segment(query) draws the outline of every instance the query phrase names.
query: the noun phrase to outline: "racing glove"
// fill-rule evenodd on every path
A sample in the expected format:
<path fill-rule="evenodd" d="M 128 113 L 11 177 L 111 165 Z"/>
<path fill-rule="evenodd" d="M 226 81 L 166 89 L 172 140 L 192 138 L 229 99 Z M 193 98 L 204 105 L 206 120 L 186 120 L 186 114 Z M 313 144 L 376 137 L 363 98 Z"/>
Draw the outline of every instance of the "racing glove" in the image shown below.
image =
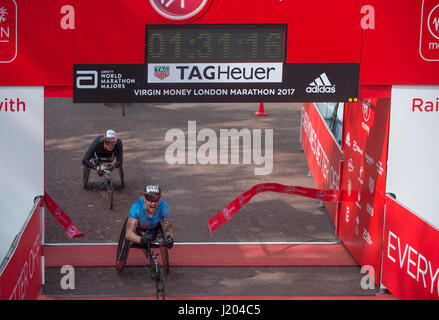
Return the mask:
<path fill-rule="evenodd" d="M 152 242 L 152 238 L 150 234 L 148 232 L 144 232 L 142 236 L 141 237 L 141 245 L 145 247 L 146 247 Z"/>
<path fill-rule="evenodd" d="M 165 247 L 166 246 L 169 248 L 167 249 L 171 249 L 173 247 L 174 243 L 174 242 L 171 237 L 166 237 L 164 240 Z"/>

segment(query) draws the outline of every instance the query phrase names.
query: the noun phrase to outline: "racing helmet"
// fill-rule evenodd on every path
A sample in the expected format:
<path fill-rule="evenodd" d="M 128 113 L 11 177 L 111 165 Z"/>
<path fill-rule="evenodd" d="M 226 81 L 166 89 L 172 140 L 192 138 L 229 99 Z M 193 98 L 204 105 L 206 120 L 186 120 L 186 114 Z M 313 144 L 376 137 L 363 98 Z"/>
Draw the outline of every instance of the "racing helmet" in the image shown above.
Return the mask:
<path fill-rule="evenodd" d="M 110 129 L 108 130 L 107 130 L 104 136 L 104 143 L 110 146 L 112 146 L 116 145 L 117 141 L 116 131 Z"/>
<path fill-rule="evenodd" d="M 158 185 L 150 184 L 146 186 L 144 190 L 144 195 L 147 201 L 148 200 L 150 202 L 157 202 L 160 200 L 161 196 L 161 190 L 159 186 Z"/>

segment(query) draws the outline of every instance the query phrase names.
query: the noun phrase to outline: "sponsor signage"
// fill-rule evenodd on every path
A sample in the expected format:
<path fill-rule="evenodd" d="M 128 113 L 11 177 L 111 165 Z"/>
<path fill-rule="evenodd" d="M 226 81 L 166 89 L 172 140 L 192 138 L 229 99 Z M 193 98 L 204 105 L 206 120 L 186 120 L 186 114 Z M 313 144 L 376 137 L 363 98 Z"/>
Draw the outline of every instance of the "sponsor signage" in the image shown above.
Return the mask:
<path fill-rule="evenodd" d="M 148 64 L 148 83 L 244 83 L 248 82 L 261 83 L 282 83 L 282 77 L 283 63 L 257 63 L 223 64 L 219 63 L 213 64 L 207 64 L 199 63 L 197 64 L 169 64 L 165 65 L 155 64 Z"/>
<path fill-rule="evenodd" d="M 335 85 L 332 84 L 325 73 L 323 73 L 317 77 L 314 81 L 310 83 L 306 90 L 307 93 L 329 93 L 334 94 L 336 91 Z"/>
<path fill-rule="evenodd" d="M 200 25 L 177 26 L 171 25 L 147 25 L 145 33 L 145 65 L 74 65 L 74 102 L 206 102 L 335 102 L 346 101 L 358 96 L 359 63 L 286 63 L 286 24 L 224 25 Z"/>
<path fill-rule="evenodd" d="M 370 265 L 374 267 L 375 273 L 375 283 L 379 284 L 381 265 L 382 237 L 384 218 L 384 208 L 386 167 L 387 151 L 388 129 L 390 102 L 390 87 L 382 89 L 389 97 L 378 97 L 374 95 L 368 95 L 364 87 L 360 87 L 360 98 L 358 103 L 350 103 L 345 106 L 343 149 L 343 157 L 347 160 L 343 166 L 341 177 L 341 187 L 343 191 L 343 201 L 340 207 L 340 217 L 337 232 L 350 252 L 360 265 Z"/>
<path fill-rule="evenodd" d="M 211 0 L 148 0 L 154 10 L 163 17 L 170 20 L 179 21 L 183 21 L 193 18 L 191 19 L 197 18 L 203 14 L 208 8 L 210 4 Z"/>
<path fill-rule="evenodd" d="M 335 6 L 327 7 L 324 0 L 317 0 L 310 11 L 310 4 L 305 1 L 293 6 L 286 6 L 283 2 L 266 8 L 250 0 L 230 2 L 206 0 L 136 0 L 122 3 L 118 0 L 107 0 L 104 6 L 94 1 L 79 1 L 71 6 L 57 1 L 45 1 L 45 12 L 39 12 L 41 4 L 37 1 L 0 0 L 1 17 L 0 68 L 0 84 L 7 86 L 76 86 L 72 81 L 72 61 L 83 64 L 98 63 L 140 64 L 147 63 L 198 63 L 291 62 L 312 63 L 317 61 L 325 63 L 340 62 L 360 62 L 361 30 L 358 26 L 358 19 L 352 16 L 359 13 L 357 6 L 351 5 L 352 0 L 343 0 L 343 11 Z M 342 87 L 325 68 L 303 80 L 307 85 L 322 73 L 326 73 L 331 83 L 336 86 L 336 92 Z M 145 43 L 145 24 L 160 26 L 160 32 Z M 329 24 L 332 30 L 344 30 L 343 34 L 338 34 L 338 41 L 334 41 L 323 31 Z M 304 11 L 322 18 L 304 28 L 307 19 Z M 145 48 L 156 54 L 161 61 L 151 60 L 145 61 Z M 160 58 L 163 47 L 165 55 L 182 59 L 177 61 Z M 169 26 L 170 38 L 160 38 L 166 31 Z M 97 50 L 87 50 L 91 42 Z M 264 25 L 249 22 L 264 20 Z M 218 26 L 219 22 L 223 26 L 215 30 L 211 25 Z M 279 56 L 281 60 L 273 60 L 272 56 Z M 318 49 L 325 48 L 325 55 Z M 179 34 L 179 28 L 187 30 Z M 234 22 L 226 25 L 221 22 Z M 14 58 L 13 63 L 6 63 Z M 158 11 L 169 16 L 160 15 Z M 179 40 L 181 47 L 176 46 Z"/>
<path fill-rule="evenodd" d="M 359 64 L 353 63 L 268 63 L 264 62 L 256 63 L 252 62 L 231 64 L 215 63 L 198 64 L 190 63 L 180 63 L 170 64 L 156 63 L 150 64 L 92 65 L 74 65 L 74 75 L 73 102 L 78 103 L 117 103 L 198 102 L 333 102 L 347 101 L 358 94 L 358 86 Z M 317 78 L 321 79 L 324 73 L 325 82 L 316 82 Z"/>
<path fill-rule="evenodd" d="M 439 230 L 435 228 L 412 212 L 393 199 L 387 196 L 386 199 L 386 215 L 384 233 L 383 260 L 382 283 L 399 299 L 432 299 L 439 300 L 439 252 L 436 247 L 439 242 Z"/>
<path fill-rule="evenodd" d="M 423 0 L 422 7 L 421 17 L 420 34 L 420 40 L 419 51 L 420 55 L 424 60 L 429 61 L 439 61 L 439 2 L 436 0 Z"/>
<path fill-rule="evenodd" d="M 13 0 L 0 0 L 0 63 L 9 63 L 15 60 L 17 53 L 17 3 Z"/>

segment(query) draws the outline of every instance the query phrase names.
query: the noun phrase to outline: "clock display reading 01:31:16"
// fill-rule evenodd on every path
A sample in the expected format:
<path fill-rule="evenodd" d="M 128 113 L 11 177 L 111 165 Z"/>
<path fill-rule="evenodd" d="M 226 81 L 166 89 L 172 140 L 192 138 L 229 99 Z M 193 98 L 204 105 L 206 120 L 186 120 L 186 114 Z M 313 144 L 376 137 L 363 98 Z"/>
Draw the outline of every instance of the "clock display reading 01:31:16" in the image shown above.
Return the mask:
<path fill-rule="evenodd" d="M 193 25 L 188 27 L 178 26 L 150 26 L 146 25 L 146 63 L 205 63 L 250 62 L 283 62 L 285 52 L 285 25 L 226 25 L 216 26 L 206 25 Z"/>

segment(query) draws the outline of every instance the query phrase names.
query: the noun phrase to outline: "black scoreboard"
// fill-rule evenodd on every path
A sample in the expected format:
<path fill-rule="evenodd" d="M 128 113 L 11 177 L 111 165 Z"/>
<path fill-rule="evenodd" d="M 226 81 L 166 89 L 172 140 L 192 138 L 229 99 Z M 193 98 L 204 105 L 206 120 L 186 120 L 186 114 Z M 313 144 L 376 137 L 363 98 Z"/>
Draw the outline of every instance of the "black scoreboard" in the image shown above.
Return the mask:
<path fill-rule="evenodd" d="M 146 25 L 146 43 L 145 63 L 222 63 L 257 62 L 285 62 L 285 53 L 286 25 L 279 24 L 261 25 L 232 25 L 190 25 L 186 26 L 164 25 Z"/>

